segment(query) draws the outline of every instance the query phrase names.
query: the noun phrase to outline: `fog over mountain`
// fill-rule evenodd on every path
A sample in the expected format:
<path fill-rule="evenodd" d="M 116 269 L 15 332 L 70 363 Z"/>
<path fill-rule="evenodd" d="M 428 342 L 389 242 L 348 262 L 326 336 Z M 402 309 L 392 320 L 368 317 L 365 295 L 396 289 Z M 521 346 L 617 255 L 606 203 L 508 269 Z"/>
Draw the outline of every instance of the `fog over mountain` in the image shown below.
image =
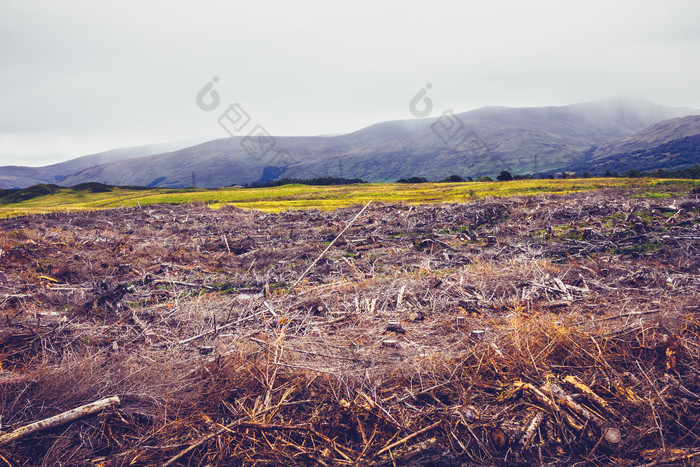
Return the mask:
<path fill-rule="evenodd" d="M 459 112 L 491 106 L 525 107 L 560 106 L 624 94 L 639 95 L 667 105 L 700 108 L 700 61 L 695 59 L 700 49 L 700 3 L 695 0 L 639 1 L 632 0 L 569 2 L 550 0 L 443 1 L 433 4 L 422 1 L 393 0 L 349 2 L 267 0 L 263 2 L 227 2 L 204 0 L 196 2 L 63 0 L 59 2 L 26 0 L 0 2 L 0 166 L 17 165 L 29 166 L 46 165 L 111 148 L 139 146 L 157 142 L 202 137 L 208 140 L 226 137 L 216 121 L 227 106 L 238 102 L 251 118 L 251 126 L 262 125 L 270 134 L 289 136 L 345 134 L 378 122 L 411 119 L 407 104 L 424 88 L 433 103 L 433 119 L 449 109 Z M 203 108 L 194 103 L 197 95 L 210 84 L 211 107 Z"/>

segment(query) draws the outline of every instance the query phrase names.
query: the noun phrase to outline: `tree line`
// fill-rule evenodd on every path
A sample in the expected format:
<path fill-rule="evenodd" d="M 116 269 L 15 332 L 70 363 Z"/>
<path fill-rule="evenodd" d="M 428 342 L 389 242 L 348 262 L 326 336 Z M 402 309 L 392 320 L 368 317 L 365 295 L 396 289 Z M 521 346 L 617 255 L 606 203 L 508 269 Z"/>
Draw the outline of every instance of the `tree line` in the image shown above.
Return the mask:
<path fill-rule="evenodd" d="M 630 169 L 621 174 L 607 170 L 602 174 L 595 175 L 587 171 L 577 172 L 565 172 L 538 174 L 512 174 L 506 170 L 501 171 L 496 177 L 495 181 L 503 181 L 534 179 L 575 178 L 614 178 L 618 177 L 631 178 L 640 178 L 644 177 L 657 178 L 700 179 L 700 164 L 695 164 L 694 166 L 680 169 L 669 170 L 661 169 L 650 171 L 640 171 L 636 169 Z M 448 183 L 471 182 L 476 181 L 471 177 L 464 178 L 458 175 L 452 175 L 441 180 L 434 181 L 437 183 Z M 431 181 L 424 177 L 412 176 L 413 177 L 399 179 L 396 183 L 430 183 Z M 477 178 L 476 182 L 491 182 L 495 179 L 489 176 L 485 175 Z"/>

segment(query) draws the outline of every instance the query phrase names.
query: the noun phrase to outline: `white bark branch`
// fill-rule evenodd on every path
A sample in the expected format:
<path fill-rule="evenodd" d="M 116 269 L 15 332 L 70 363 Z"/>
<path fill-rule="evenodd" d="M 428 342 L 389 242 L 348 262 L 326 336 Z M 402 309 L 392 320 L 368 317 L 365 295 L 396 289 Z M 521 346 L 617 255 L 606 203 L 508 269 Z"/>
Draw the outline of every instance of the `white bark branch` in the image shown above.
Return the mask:
<path fill-rule="evenodd" d="M 120 397 L 114 396 L 81 406 L 46 419 L 32 423 L 16 429 L 9 433 L 0 436 L 0 445 L 11 443 L 39 431 L 47 430 L 79 419 L 99 412 L 120 404 Z"/>

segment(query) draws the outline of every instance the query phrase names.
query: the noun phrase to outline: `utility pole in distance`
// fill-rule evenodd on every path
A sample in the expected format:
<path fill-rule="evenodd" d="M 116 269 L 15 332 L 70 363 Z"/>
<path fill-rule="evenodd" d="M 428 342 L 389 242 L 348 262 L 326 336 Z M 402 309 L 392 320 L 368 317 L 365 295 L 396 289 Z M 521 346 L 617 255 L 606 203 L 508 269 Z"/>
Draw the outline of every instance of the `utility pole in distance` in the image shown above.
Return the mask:
<path fill-rule="evenodd" d="M 195 188 L 196 188 L 196 181 L 195 174 L 196 173 L 192 172 L 192 187 Z"/>

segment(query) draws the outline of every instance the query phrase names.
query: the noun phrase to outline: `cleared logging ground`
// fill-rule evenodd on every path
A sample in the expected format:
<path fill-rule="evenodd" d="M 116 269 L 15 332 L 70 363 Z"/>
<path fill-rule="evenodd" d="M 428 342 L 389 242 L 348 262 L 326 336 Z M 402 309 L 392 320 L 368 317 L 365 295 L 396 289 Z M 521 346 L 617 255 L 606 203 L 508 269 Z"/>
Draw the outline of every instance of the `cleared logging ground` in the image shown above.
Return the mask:
<path fill-rule="evenodd" d="M 466 204 L 418 205 L 372 203 L 294 289 L 292 285 L 362 207 L 331 211 L 293 211 L 271 214 L 229 208 L 213 211 L 202 205 L 149 207 L 7 219 L 0 222 L 0 359 L 0 465 L 293 465 L 662 465 L 664 461 L 693 466 L 700 451 L 700 274 L 700 200 L 697 193 L 662 199 L 637 198 L 634 191 L 606 190 L 573 194 L 477 200 Z M 113 395 L 104 411 L 4 443 L 3 433 Z"/>

